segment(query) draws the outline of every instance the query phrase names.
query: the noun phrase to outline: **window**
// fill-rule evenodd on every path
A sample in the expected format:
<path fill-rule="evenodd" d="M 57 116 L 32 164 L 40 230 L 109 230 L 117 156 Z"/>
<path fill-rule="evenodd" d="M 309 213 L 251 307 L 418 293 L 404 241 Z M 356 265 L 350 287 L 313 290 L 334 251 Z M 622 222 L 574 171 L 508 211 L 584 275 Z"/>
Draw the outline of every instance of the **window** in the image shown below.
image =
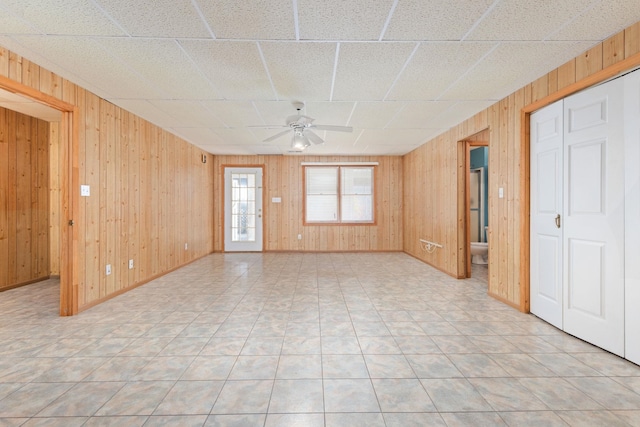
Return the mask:
<path fill-rule="evenodd" d="M 305 171 L 305 223 L 374 223 L 373 207 L 374 197 L 374 168 L 369 166 L 365 167 L 353 166 L 326 166 L 312 167 L 306 166 Z"/>

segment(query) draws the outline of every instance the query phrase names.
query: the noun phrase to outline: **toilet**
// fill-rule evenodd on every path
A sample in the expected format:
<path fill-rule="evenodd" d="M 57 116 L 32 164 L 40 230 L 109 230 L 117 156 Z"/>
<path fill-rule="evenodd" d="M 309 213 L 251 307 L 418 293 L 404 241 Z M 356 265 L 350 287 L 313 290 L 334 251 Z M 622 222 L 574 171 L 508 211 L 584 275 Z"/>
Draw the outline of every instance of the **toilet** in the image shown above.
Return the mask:
<path fill-rule="evenodd" d="M 481 264 L 485 265 L 488 264 L 488 242 L 471 242 L 471 252 L 472 258 L 471 262 L 474 264 Z M 485 235 L 488 234 L 488 226 L 485 226 Z"/>
<path fill-rule="evenodd" d="M 471 262 L 474 264 L 488 264 L 488 242 L 471 242 L 471 252 L 472 258 Z"/>

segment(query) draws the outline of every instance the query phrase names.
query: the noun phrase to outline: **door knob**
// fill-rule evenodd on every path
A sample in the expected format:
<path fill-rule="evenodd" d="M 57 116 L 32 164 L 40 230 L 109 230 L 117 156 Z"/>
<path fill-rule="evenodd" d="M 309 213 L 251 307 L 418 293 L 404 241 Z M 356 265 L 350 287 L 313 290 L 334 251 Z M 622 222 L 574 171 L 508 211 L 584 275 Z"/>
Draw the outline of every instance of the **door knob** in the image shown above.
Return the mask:
<path fill-rule="evenodd" d="M 561 218 L 560 214 L 557 214 L 555 218 L 555 223 L 557 228 L 560 228 L 561 226 Z"/>

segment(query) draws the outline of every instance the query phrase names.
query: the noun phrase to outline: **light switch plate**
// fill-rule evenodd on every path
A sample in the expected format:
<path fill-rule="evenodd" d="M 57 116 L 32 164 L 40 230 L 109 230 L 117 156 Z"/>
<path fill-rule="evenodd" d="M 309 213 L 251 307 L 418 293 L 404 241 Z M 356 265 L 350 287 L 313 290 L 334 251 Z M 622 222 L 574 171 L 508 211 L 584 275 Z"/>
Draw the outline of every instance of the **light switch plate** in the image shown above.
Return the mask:
<path fill-rule="evenodd" d="M 273 197 L 272 199 L 272 203 L 281 203 L 281 198 L 279 197 Z"/>

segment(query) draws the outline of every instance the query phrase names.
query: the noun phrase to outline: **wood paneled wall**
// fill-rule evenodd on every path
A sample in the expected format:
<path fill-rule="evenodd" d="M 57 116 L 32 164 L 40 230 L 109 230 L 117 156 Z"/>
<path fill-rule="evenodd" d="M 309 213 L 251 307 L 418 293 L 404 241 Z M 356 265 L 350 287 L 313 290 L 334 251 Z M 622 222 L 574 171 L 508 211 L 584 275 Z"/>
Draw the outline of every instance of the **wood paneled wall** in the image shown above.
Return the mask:
<path fill-rule="evenodd" d="M 78 163 L 81 184 L 90 185 L 91 196 L 79 198 L 79 215 L 74 219 L 79 238 L 78 259 L 78 307 L 82 310 L 110 297 L 188 263 L 213 251 L 213 162 L 202 164 L 201 159 L 202 151 L 196 147 L 39 66 L 5 49 L 0 48 L 0 75 L 76 106 L 74 117 L 79 132 Z M 51 184 L 51 198 L 55 199 L 56 183 L 43 185 L 45 196 Z M 31 189 L 17 187 L 18 197 L 27 197 Z M 51 162 L 60 165 L 56 157 L 57 150 L 52 150 Z M 112 266 L 112 274 L 107 276 L 105 272 L 107 263 Z M 134 269 L 128 269 L 128 259 L 134 259 Z M 52 126 L 51 133 L 59 132 L 58 127 Z M 51 211 L 52 220 L 56 213 Z"/>
<path fill-rule="evenodd" d="M 464 235 L 458 232 L 464 213 L 463 182 L 460 178 L 464 172 L 460 167 L 464 155 L 460 141 L 485 129 L 489 129 L 489 280 L 488 293 L 498 299 L 526 311 L 528 306 L 527 288 L 522 286 L 528 271 L 528 259 L 523 257 L 523 245 L 528 245 L 528 223 L 523 215 L 529 205 L 522 189 L 529 183 L 523 171 L 528 157 L 522 149 L 523 133 L 526 129 L 526 123 L 522 123 L 522 110 L 527 106 L 548 96 L 559 93 L 574 83 L 584 82 L 600 71 L 615 67 L 617 63 L 640 52 L 640 23 L 637 23 L 531 83 L 405 156 L 404 167 L 405 208 L 404 215 L 404 245 L 405 251 L 456 277 L 464 277 Z M 428 255 L 419 249 L 417 238 L 423 238 L 443 244 L 443 249 Z M 504 190 L 504 198 L 498 198 L 498 190 L 501 186 Z M 458 197 L 449 197 L 448 193 L 456 193 Z"/>
<path fill-rule="evenodd" d="M 49 124 L 44 121 L 0 107 L 0 290 L 47 278 L 50 271 L 49 244 Z"/>
<path fill-rule="evenodd" d="M 306 156 L 215 156 L 214 161 L 216 173 L 215 183 L 216 203 L 214 221 L 216 225 L 215 240 L 215 251 L 223 251 L 223 204 L 224 186 L 223 167 L 231 165 L 264 165 L 264 171 L 264 251 L 402 251 L 402 203 L 402 158 L 390 156 L 372 157 L 328 157 Z M 302 162 L 374 162 L 380 162 L 375 171 L 376 201 L 376 224 L 352 226 L 328 225 L 315 226 L 303 225 L 303 171 Z M 272 203 L 272 197 L 281 197 L 281 203 Z M 297 239 L 298 234 L 302 234 L 302 240 Z"/>
<path fill-rule="evenodd" d="M 60 152 L 60 123 L 53 122 L 49 124 L 49 187 L 49 242 L 50 276 L 60 276 L 61 244 L 60 226 L 61 222 L 61 205 L 60 160 L 59 156 Z"/>

